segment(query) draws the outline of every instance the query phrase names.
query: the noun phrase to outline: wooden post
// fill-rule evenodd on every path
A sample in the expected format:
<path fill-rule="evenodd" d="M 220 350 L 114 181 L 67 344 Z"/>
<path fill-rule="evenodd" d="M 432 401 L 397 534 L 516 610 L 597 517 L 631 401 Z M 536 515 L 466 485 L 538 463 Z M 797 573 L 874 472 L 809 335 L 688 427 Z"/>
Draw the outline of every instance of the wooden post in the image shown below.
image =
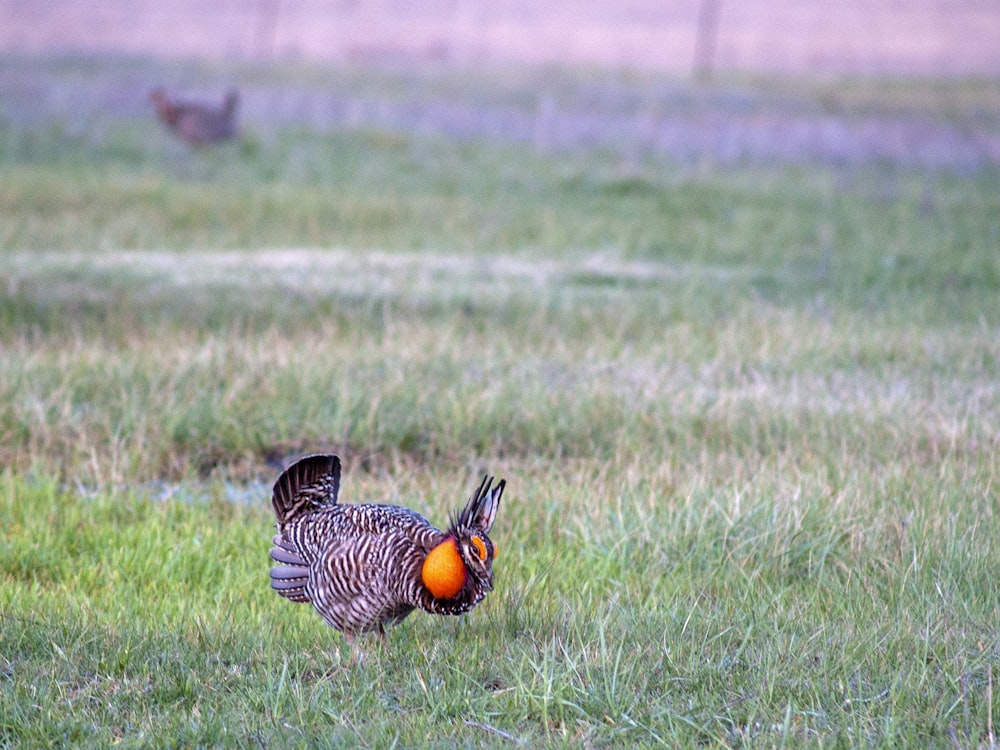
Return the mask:
<path fill-rule="evenodd" d="M 693 62 L 693 75 L 696 80 L 704 82 L 711 80 L 714 62 L 714 56 L 718 33 L 719 23 L 719 7 L 722 0 L 701 0 L 699 8 Z"/>

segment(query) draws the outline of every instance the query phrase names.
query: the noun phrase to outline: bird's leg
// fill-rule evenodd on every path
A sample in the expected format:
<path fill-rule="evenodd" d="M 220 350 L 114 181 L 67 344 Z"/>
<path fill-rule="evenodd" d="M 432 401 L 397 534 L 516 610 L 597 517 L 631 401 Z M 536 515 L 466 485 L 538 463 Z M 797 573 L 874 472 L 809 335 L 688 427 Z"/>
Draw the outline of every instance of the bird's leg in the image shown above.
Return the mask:
<path fill-rule="evenodd" d="M 369 654 L 369 650 L 364 647 L 365 638 L 357 634 L 345 633 L 344 634 L 347 641 L 351 647 L 353 660 L 356 665 L 361 665 Z M 380 637 L 377 645 L 383 648 L 387 642 L 384 630 L 379 628 L 378 632 Z"/>
<path fill-rule="evenodd" d="M 351 649 L 353 661 L 357 664 L 361 664 L 365 656 L 365 654 L 358 643 L 356 636 L 353 634 L 348 632 L 344 632 L 344 637 Z"/>

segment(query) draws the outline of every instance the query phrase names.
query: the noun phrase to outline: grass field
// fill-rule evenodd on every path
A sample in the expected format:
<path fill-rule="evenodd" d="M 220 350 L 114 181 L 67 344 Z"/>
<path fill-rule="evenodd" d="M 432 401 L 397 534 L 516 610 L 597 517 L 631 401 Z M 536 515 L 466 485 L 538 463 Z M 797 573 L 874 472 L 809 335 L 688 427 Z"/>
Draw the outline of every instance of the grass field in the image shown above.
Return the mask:
<path fill-rule="evenodd" d="M 212 152 L 187 154 L 146 120 L 0 128 L 0 747 L 14 746 L 727 747 L 994 747 L 1000 712 L 1000 205 L 996 169 L 921 171 L 899 164 L 717 164 L 601 149 L 538 150 L 529 143 L 359 129 L 328 132 L 283 127 Z M 361 659 L 311 611 L 268 591 L 269 487 L 284 459 L 323 448 L 344 457 L 343 500 L 400 502 L 442 524 L 487 470 L 509 480 L 493 536 L 499 544 L 496 591 L 462 620 L 415 614 Z M 953 122 L 955 108 L 932 108 L 934 82 L 897 88 L 894 106 Z M 847 114 L 877 99 L 877 83 L 852 82 Z"/>

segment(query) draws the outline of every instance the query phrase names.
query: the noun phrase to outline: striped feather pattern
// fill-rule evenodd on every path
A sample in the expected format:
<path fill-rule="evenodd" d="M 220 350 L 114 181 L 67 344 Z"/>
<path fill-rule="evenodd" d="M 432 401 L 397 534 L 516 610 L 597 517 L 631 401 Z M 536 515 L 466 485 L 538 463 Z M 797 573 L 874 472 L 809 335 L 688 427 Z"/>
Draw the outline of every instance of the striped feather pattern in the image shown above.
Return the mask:
<path fill-rule="evenodd" d="M 335 455 L 321 454 L 305 457 L 287 469 L 275 483 L 272 498 L 278 533 L 273 537 L 271 585 L 278 594 L 294 602 L 309 602 L 332 627 L 345 633 L 384 632 L 384 626 L 400 622 L 416 608 L 435 614 L 459 615 L 475 607 L 492 588 L 492 565 L 495 549 L 488 536 L 506 483 L 502 479 L 494 489 L 488 476 L 445 531 L 435 528 L 422 515 L 403 507 L 380 504 L 338 504 L 341 463 Z M 421 572 L 427 553 L 450 538 L 455 540 L 466 575 L 460 592 L 450 599 L 435 598 L 424 584 Z"/>

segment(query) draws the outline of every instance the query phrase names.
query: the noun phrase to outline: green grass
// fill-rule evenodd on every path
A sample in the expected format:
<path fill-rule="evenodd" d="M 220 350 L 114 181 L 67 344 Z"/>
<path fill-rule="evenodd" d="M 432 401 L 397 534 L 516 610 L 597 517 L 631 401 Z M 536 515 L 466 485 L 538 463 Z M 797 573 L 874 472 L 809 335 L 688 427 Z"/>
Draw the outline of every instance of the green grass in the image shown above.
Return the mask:
<path fill-rule="evenodd" d="M 992 747 L 1000 714 L 1000 493 L 1000 264 L 996 172 L 920 173 L 892 165 L 695 167 L 586 151 L 550 155 L 502 141 L 457 144 L 401 133 L 278 131 L 220 151 L 186 156 L 146 123 L 125 121 L 108 132 L 0 129 L 0 635 L 0 746 L 473 746 Z M 268 490 L 280 458 L 331 448 L 346 459 L 342 498 L 404 503 L 442 524 L 487 469 L 510 482 L 493 534 L 499 546 L 496 589 L 470 617 L 449 620 L 416 613 L 361 659 L 308 608 L 293 606 L 267 590 Z M 894 86 L 884 108 L 935 102 L 935 83 Z M 841 97 L 862 114 L 878 97 L 856 82 Z M 939 117 L 969 109 L 960 88 Z M 829 89 L 799 83 L 794 96 L 829 97 Z M 436 78 L 431 90 L 469 84 Z"/>

